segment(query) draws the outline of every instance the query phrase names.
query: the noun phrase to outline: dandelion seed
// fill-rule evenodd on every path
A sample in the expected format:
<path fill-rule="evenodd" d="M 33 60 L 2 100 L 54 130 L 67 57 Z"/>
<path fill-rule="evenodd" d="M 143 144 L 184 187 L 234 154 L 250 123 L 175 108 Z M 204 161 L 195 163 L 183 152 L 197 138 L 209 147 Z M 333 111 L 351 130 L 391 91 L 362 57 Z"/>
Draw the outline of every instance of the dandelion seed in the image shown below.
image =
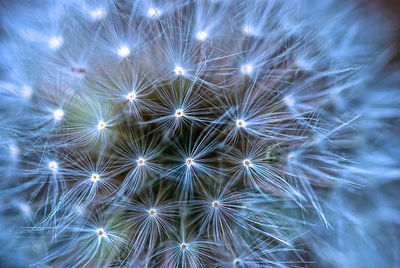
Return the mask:
<path fill-rule="evenodd" d="M 240 119 L 236 121 L 236 126 L 239 128 L 241 128 L 244 127 L 242 128 L 246 127 L 247 124 L 244 120 Z"/>
<path fill-rule="evenodd" d="M 103 228 L 100 228 L 96 230 L 97 235 L 98 233 L 99 239 L 104 238 L 108 237 L 107 236 L 107 235 Z"/>
<path fill-rule="evenodd" d="M 91 175 L 90 179 L 92 182 L 96 182 L 99 181 L 100 177 L 97 173 L 95 173 Z"/>
<path fill-rule="evenodd" d="M 252 167 L 253 165 L 249 159 L 245 159 L 244 161 L 243 159 L 243 165 L 247 167 Z"/>
<path fill-rule="evenodd" d="M 244 64 L 246 65 L 242 65 L 240 69 L 241 73 L 247 75 L 251 73 L 253 69 L 253 66 L 250 64 Z"/>
<path fill-rule="evenodd" d="M 105 122 L 104 121 L 100 121 L 97 126 L 98 131 L 99 130 L 102 130 L 107 126 Z"/>
<path fill-rule="evenodd" d="M 187 158 L 186 161 L 185 160 L 187 166 L 189 167 L 195 164 L 192 158 Z"/>
<path fill-rule="evenodd" d="M 98 8 L 94 10 L 93 9 L 90 13 L 90 16 L 94 19 L 100 19 L 104 17 L 105 13 L 105 9 L 103 8 Z"/>
<path fill-rule="evenodd" d="M 137 162 L 138 166 L 144 166 L 145 164 L 145 159 L 141 158 L 137 159 Z"/>
<path fill-rule="evenodd" d="M 131 102 L 132 102 L 136 99 L 137 95 L 136 94 L 133 90 L 132 92 L 128 93 L 126 96 L 127 99 Z"/>
<path fill-rule="evenodd" d="M 156 214 L 156 210 L 154 209 L 150 209 L 148 212 L 150 216 L 155 216 Z"/>
<path fill-rule="evenodd" d="M 119 56 L 123 58 L 129 56 L 131 52 L 129 47 L 127 46 L 121 46 L 118 50 L 117 52 Z"/>
<path fill-rule="evenodd" d="M 288 154 L 287 158 L 290 162 L 291 161 L 295 158 L 295 155 L 291 153 L 289 154 Z"/>
<path fill-rule="evenodd" d="M 54 119 L 58 121 L 59 120 L 61 120 L 64 115 L 64 114 L 63 110 L 59 109 L 58 109 L 53 112 L 54 118 Z"/>
<path fill-rule="evenodd" d="M 58 36 L 55 36 L 53 37 L 48 40 L 48 44 L 50 48 L 54 50 L 58 48 L 62 45 L 63 40 L 62 37 Z"/>
<path fill-rule="evenodd" d="M 159 8 L 150 7 L 147 12 L 147 16 L 150 18 L 156 18 L 162 15 L 160 14 L 162 13 L 161 10 L 157 9 Z"/>
<path fill-rule="evenodd" d="M 220 205 L 218 201 L 214 201 L 213 203 L 212 201 L 212 206 L 215 208 L 219 206 Z"/>
<path fill-rule="evenodd" d="M 49 166 L 50 169 L 54 172 L 56 172 L 58 170 L 58 166 L 57 162 L 53 161 L 51 161 L 48 166 Z"/>
<path fill-rule="evenodd" d="M 183 76 L 185 74 L 185 70 L 180 66 L 176 66 L 174 70 L 175 74 L 179 76 Z"/>
<path fill-rule="evenodd" d="M 183 248 L 183 250 L 188 248 L 187 244 L 185 243 L 181 243 L 180 246 L 182 250 Z"/>
<path fill-rule="evenodd" d="M 204 41 L 206 38 L 207 40 L 208 34 L 206 31 L 199 31 L 196 36 L 196 39 L 200 41 Z"/>
<path fill-rule="evenodd" d="M 176 118 L 180 118 L 180 117 L 184 116 L 184 113 L 182 109 L 177 109 L 175 112 L 175 116 Z"/>

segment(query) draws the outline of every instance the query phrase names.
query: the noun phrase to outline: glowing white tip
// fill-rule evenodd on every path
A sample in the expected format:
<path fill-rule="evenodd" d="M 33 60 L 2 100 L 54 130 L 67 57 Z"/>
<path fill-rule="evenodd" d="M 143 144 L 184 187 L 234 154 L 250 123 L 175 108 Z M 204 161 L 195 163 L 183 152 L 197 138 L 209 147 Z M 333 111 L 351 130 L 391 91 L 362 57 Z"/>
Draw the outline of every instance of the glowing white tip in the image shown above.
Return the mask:
<path fill-rule="evenodd" d="M 53 161 L 51 161 L 48 166 L 49 166 L 50 169 L 54 172 L 56 172 L 58 170 L 58 166 L 57 162 Z"/>
<path fill-rule="evenodd" d="M 174 70 L 175 74 L 181 76 L 185 74 L 185 70 L 180 66 L 176 66 Z"/>
<path fill-rule="evenodd" d="M 48 40 L 48 44 L 50 48 L 54 50 L 55 49 L 59 48 L 62 44 L 63 40 L 62 37 L 58 36 L 54 36 L 56 37 L 52 37 Z"/>
<path fill-rule="evenodd" d="M 175 112 L 175 116 L 176 118 L 180 118 L 180 117 L 184 116 L 184 113 L 182 109 L 177 109 Z"/>
<path fill-rule="evenodd" d="M 22 89 L 21 93 L 23 97 L 27 98 L 31 98 L 32 95 L 32 91 L 33 92 L 31 87 L 30 86 L 26 86 L 26 85 L 22 87 Z"/>
<path fill-rule="evenodd" d="M 137 159 L 137 162 L 138 166 L 144 166 L 145 164 L 145 159 L 141 158 Z"/>
<path fill-rule="evenodd" d="M 192 158 L 187 158 L 185 161 L 187 166 L 189 167 L 195 164 Z"/>
<path fill-rule="evenodd" d="M 155 216 L 156 214 L 156 210 L 152 208 L 152 210 L 151 208 L 148 212 L 150 216 Z"/>
<path fill-rule="evenodd" d="M 284 103 L 288 106 L 290 107 L 294 105 L 295 102 L 294 101 L 292 97 L 289 96 L 284 98 Z"/>
<path fill-rule="evenodd" d="M 14 157 L 18 155 L 19 153 L 19 148 L 15 145 L 10 145 L 9 148 L 12 156 Z"/>
<path fill-rule="evenodd" d="M 241 128 L 244 127 L 242 128 L 246 127 L 247 124 L 244 120 L 240 119 L 236 121 L 236 126 L 239 128 Z"/>
<path fill-rule="evenodd" d="M 242 65 L 240 69 L 241 73 L 247 75 L 251 73 L 253 69 L 253 66 L 250 64 L 244 64 L 246 65 Z"/>
<path fill-rule="evenodd" d="M 64 114 L 63 110 L 59 109 L 55 110 L 53 113 L 54 119 L 58 121 L 59 120 L 61 120 L 64 115 Z"/>
<path fill-rule="evenodd" d="M 31 208 L 26 204 L 20 204 L 20 208 L 23 213 L 27 215 L 31 214 Z"/>
<path fill-rule="evenodd" d="M 206 38 L 207 40 L 208 34 L 206 31 L 199 31 L 196 36 L 196 39 L 200 41 L 204 41 Z"/>
<path fill-rule="evenodd" d="M 99 174 L 95 173 L 93 173 L 90 178 L 90 179 L 92 182 L 96 182 L 99 181 L 100 177 Z"/>
<path fill-rule="evenodd" d="M 247 167 L 252 167 L 253 165 L 249 159 L 245 159 L 244 161 L 243 159 L 243 165 Z"/>
<path fill-rule="evenodd" d="M 117 52 L 120 57 L 126 57 L 130 55 L 130 51 L 131 52 L 129 47 L 125 46 L 121 46 L 118 50 L 118 52 Z"/>
<path fill-rule="evenodd" d="M 103 228 L 100 228 L 96 230 L 97 235 L 98 233 L 99 238 L 105 237 L 103 238 L 107 237 L 107 235 Z"/>
<path fill-rule="evenodd" d="M 213 201 L 212 204 L 213 207 L 215 208 L 219 206 L 220 205 L 219 201 Z"/>
<path fill-rule="evenodd" d="M 161 10 L 157 9 L 159 8 L 150 7 L 147 12 L 147 16 L 150 18 L 156 18 L 162 15 L 160 14 L 162 13 Z"/>
<path fill-rule="evenodd" d="M 135 92 L 133 91 L 129 93 L 126 95 L 126 97 L 127 99 L 132 102 L 133 101 L 135 100 L 137 96 Z"/>
<path fill-rule="evenodd" d="M 290 162 L 291 161 L 295 158 L 295 155 L 292 153 L 291 153 L 289 154 L 288 154 L 287 158 Z"/>
<path fill-rule="evenodd" d="M 98 125 L 97 126 L 98 130 L 102 130 L 107 126 L 105 122 L 103 121 L 99 121 Z"/>
<path fill-rule="evenodd" d="M 93 9 L 95 10 L 90 11 L 90 16 L 94 19 L 100 19 L 104 17 L 105 13 L 105 9 L 103 8 L 96 8 L 98 9 Z"/>
<path fill-rule="evenodd" d="M 242 32 L 243 30 L 243 34 L 248 35 L 254 35 L 256 32 L 255 28 L 250 25 L 246 25 L 245 27 L 244 25 Z"/>

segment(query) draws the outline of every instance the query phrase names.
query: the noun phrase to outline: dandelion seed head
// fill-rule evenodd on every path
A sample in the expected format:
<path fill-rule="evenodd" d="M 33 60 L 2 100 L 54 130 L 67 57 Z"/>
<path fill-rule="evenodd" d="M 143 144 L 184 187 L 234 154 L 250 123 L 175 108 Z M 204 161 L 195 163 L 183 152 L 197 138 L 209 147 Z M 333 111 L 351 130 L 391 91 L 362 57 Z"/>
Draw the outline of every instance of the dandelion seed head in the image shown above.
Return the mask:
<path fill-rule="evenodd" d="M 120 47 L 117 52 L 120 57 L 124 58 L 130 55 L 131 52 L 129 47 L 124 45 Z"/>
<path fill-rule="evenodd" d="M 0 223 L 13 222 L 12 233 L 0 232 L 0 241 L 9 241 L 2 255 L 15 266 L 64 267 L 72 264 L 76 267 L 136 266 L 141 267 L 279 267 L 327 261 L 362 260 L 354 251 L 362 251 L 361 257 L 387 239 L 396 206 L 391 203 L 400 172 L 396 136 L 399 98 L 396 66 L 388 64 L 396 53 L 389 32 L 396 30 L 390 19 L 380 24 L 381 14 L 368 14 L 368 8 L 342 1 L 294 1 L 239 1 L 208 0 L 194 1 L 148 1 L 74 0 L 70 1 L 49 1 L 36 5 L 26 1 L 3 1 L 1 45 L 2 52 L 0 91 L 0 145 L 1 195 Z M 367 227 L 373 231 L 360 228 L 359 238 L 346 239 L 345 248 L 336 245 L 349 233 L 339 226 Z M 376 215 L 384 224 L 369 224 L 356 213 Z M 395 256 L 396 246 L 382 248 L 383 259 Z M 366 237 L 371 247 L 356 248 Z M 35 236 L 21 237 L 25 230 L 35 230 Z M 371 208 L 358 209 L 366 199 Z M 37 240 L 38 251 L 28 246 Z M 372 211 L 375 203 L 386 208 Z M 368 186 L 351 189 L 365 181 Z M 355 243 L 350 253 L 344 252 Z"/>

